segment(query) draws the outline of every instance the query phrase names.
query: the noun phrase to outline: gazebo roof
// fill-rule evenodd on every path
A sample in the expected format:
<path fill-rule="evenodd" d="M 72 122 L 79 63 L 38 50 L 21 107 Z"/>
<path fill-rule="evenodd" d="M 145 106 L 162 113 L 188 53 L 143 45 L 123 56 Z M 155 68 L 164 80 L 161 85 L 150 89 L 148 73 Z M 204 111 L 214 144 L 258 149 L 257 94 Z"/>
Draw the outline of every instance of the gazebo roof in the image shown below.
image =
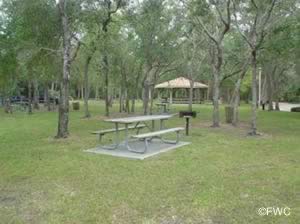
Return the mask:
<path fill-rule="evenodd" d="M 190 88 L 190 80 L 186 78 L 182 77 L 181 77 L 161 83 L 156 85 L 155 88 L 158 89 L 165 89 L 182 88 L 187 89 L 185 88 Z M 192 88 L 208 88 L 208 86 L 202 83 L 198 82 L 194 82 L 194 87 Z"/>

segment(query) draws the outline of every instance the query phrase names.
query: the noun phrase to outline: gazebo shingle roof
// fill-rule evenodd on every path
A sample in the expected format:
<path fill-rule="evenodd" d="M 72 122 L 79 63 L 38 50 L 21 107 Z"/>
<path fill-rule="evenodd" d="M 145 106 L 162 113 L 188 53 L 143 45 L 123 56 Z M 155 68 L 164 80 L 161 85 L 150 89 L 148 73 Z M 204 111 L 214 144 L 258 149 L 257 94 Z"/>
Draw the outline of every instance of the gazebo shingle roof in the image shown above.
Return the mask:
<path fill-rule="evenodd" d="M 182 77 L 181 77 L 161 83 L 156 85 L 155 88 L 158 89 L 162 89 L 166 88 L 170 89 L 177 88 L 190 88 L 190 81 L 189 79 Z M 208 88 L 208 86 L 202 83 L 198 82 L 194 82 L 194 88 Z"/>

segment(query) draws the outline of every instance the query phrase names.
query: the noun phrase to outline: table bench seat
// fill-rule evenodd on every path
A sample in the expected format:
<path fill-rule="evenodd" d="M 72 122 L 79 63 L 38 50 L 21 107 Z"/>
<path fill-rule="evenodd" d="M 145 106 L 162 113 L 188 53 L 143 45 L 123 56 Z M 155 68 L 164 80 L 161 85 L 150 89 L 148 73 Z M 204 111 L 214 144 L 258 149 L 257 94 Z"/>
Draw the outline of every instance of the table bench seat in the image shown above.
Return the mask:
<path fill-rule="evenodd" d="M 102 136 L 108 133 L 112 133 L 117 131 L 116 127 L 111 129 L 105 129 L 91 132 L 91 134 L 94 134 L 99 135 L 99 140 L 101 141 Z M 138 129 L 138 130 L 147 126 L 144 124 L 138 124 L 140 125 L 136 125 L 128 126 L 128 130 L 131 129 Z M 124 127 L 120 127 L 122 128 L 118 128 L 118 131 L 123 131 L 127 129 Z"/>
<path fill-rule="evenodd" d="M 175 127 L 177 128 L 173 128 L 156 131 L 153 132 L 140 134 L 131 136 L 132 138 L 141 139 L 139 140 L 144 140 L 145 146 L 145 148 L 143 152 L 140 153 L 144 153 L 147 151 L 148 147 L 148 141 L 155 137 L 158 137 L 162 135 L 170 133 L 175 133 L 176 131 L 177 136 L 176 141 L 162 140 L 163 142 L 173 144 L 177 144 L 179 140 L 179 132 L 185 129 L 181 127 Z"/>
<path fill-rule="evenodd" d="M 180 127 L 176 127 L 178 128 L 173 128 L 161 130 L 153 132 L 145 133 L 137 135 L 131 136 L 134 138 L 141 139 L 153 137 L 160 136 L 164 134 L 175 132 L 178 132 L 184 130 L 184 128 Z"/>

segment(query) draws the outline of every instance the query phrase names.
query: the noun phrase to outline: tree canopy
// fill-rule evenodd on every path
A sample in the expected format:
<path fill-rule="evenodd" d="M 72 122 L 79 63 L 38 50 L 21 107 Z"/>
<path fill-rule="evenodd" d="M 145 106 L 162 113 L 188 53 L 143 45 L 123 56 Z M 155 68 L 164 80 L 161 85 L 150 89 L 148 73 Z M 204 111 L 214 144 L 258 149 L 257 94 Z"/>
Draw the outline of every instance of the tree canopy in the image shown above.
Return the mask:
<path fill-rule="evenodd" d="M 106 116 L 109 116 L 109 107 L 119 98 L 120 112 L 134 112 L 135 100 L 143 99 L 144 114 L 153 113 L 153 100 L 156 96 L 154 86 L 159 82 L 183 75 L 192 81 L 202 81 L 210 86 L 207 100 L 212 100 L 214 105 L 213 126 L 219 126 L 219 100 L 236 107 L 239 101 L 252 99 L 252 134 L 256 129 L 256 107 L 258 102 L 257 91 L 259 77 L 262 84 L 262 101 L 275 102 L 284 101 L 299 101 L 300 97 L 300 24 L 299 3 L 295 0 L 228 0 L 224 1 L 212 0 L 142 0 L 58 0 L 2 0 L 0 16 L 0 95 L 4 101 L 18 95 L 24 95 L 34 101 L 41 95 L 49 95 L 46 100 L 59 95 L 60 113 L 59 120 L 68 118 L 68 98 L 85 98 L 85 117 L 89 117 L 88 102 L 89 98 L 104 99 L 106 107 Z M 59 122 L 66 127 L 58 137 L 67 136 L 67 122 Z"/>

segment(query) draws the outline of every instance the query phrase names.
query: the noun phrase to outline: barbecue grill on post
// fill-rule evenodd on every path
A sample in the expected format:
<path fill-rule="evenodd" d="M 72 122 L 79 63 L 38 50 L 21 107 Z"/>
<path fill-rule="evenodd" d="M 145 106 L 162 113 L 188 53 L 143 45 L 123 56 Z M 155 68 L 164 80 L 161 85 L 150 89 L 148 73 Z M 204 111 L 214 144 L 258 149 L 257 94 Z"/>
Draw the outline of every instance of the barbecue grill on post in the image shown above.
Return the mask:
<path fill-rule="evenodd" d="M 195 118 L 197 113 L 195 112 L 197 111 L 180 111 L 179 113 L 179 117 L 182 118 L 182 117 L 186 119 L 186 134 L 188 137 L 189 133 L 189 119 L 191 118 Z"/>

